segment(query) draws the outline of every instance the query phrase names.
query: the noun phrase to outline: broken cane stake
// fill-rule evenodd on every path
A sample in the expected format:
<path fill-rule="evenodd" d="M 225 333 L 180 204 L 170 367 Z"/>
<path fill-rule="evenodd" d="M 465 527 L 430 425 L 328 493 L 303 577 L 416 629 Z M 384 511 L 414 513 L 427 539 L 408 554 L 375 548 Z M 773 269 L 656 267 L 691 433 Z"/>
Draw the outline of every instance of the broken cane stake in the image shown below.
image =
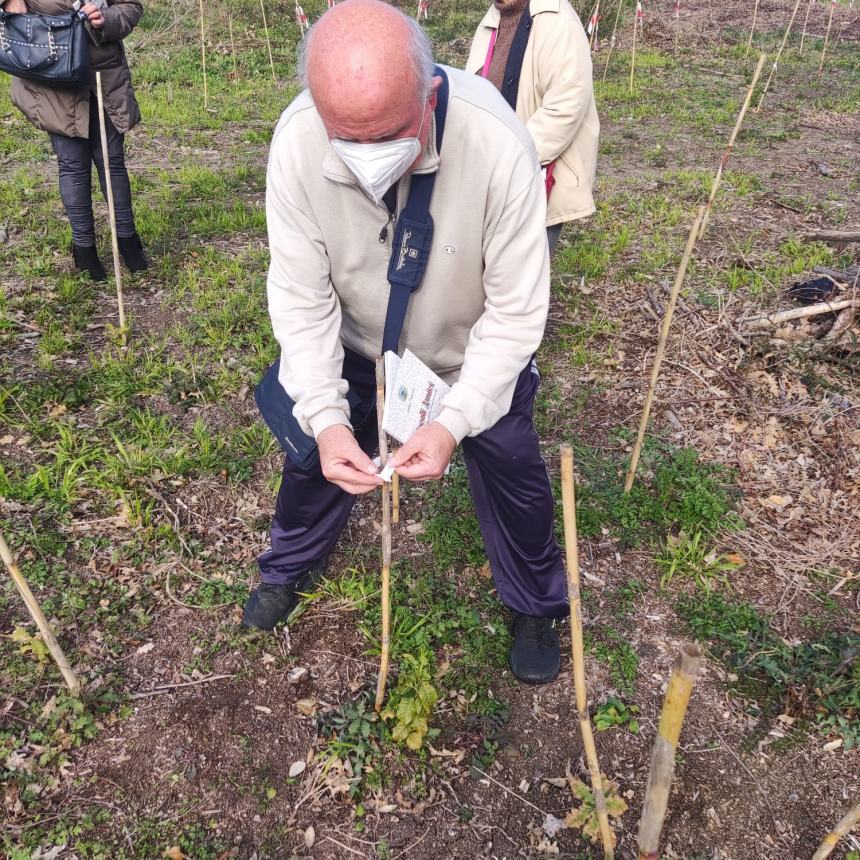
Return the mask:
<path fill-rule="evenodd" d="M 383 703 L 390 658 L 390 574 L 392 545 L 391 528 L 390 486 L 386 481 L 381 486 L 382 498 L 382 580 L 381 587 L 382 621 L 381 653 L 375 703 L 375 711 L 380 712 Z M 383 420 L 385 389 L 385 381 L 384 358 L 380 356 L 376 360 L 377 413 L 379 444 L 379 455 L 382 468 L 386 466 L 388 458 L 386 436 L 383 426 Z"/>
<path fill-rule="evenodd" d="M 638 840 L 638 860 L 657 860 L 659 853 L 659 842 L 674 774 L 676 749 L 691 693 L 696 681 L 701 662 L 701 651 L 696 644 L 684 644 L 681 649 L 668 685 L 652 754 L 651 766 L 640 824 Z"/>
<path fill-rule="evenodd" d="M 860 803 L 857 803 L 837 824 L 835 828 L 825 838 L 813 856 L 811 860 L 825 860 L 832 852 L 841 838 L 848 834 L 860 821 Z"/>
<path fill-rule="evenodd" d="M 799 55 L 802 56 L 803 52 L 804 44 L 807 33 L 808 21 L 814 0 L 808 0 L 804 21 L 799 50 Z"/>
<path fill-rule="evenodd" d="M 818 73 L 821 74 L 823 70 L 828 43 L 831 30 L 834 13 L 836 6 L 835 0 L 831 0 L 830 9 L 823 47 Z"/>
<path fill-rule="evenodd" d="M 273 59 L 272 50 L 268 26 L 267 23 L 264 0 L 260 0 L 260 1 L 264 31 L 269 57 L 272 76 L 273 80 L 277 80 Z"/>
<path fill-rule="evenodd" d="M 15 561 L 2 533 L 0 531 L 0 555 L 29 611 L 51 655 L 55 661 L 72 695 L 79 696 L 81 691 L 80 684 L 50 627 L 46 618 Z"/>
<path fill-rule="evenodd" d="M 735 142 L 749 106 L 767 55 L 763 53 L 760 57 L 740 112 L 715 176 L 700 229 L 698 239 L 703 237 L 706 229 L 712 207 L 721 182 L 724 169 L 733 149 Z"/>
<path fill-rule="evenodd" d="M 750 51 L 756 24 L 757 14 L 759 4 L 759 0 L 755 0 L 755 3 L 753 11 L 750 33 L 746 50 L 744 60 L 748 57 Z"/>
<path fill-rule="evenodd" d="M 119 324 L 121 343 L 125 347 L 127 340 L 127 334 L 122 286 L 121 270 L 117 235 L 111 172 L 106 131 L 106 127 L 101 72 L 96 72 L 97 90 L 97 99 L 99 111 L 99 122 L 105 186 L 108 207 L 115 278 L 117 293 Z"/>
<path fill-rule="evenodd" d="M 612 859 L 614 836 L 610 827 L 599 765 L 590 718 L 585 675 L 582 619 L 578 555 L 572 447 L 568 444 L 561 444 L 560 449 L 564 536 L 566 554 L 567 578 L 571 625 L 572 666 L 578 716 L 585 754 L 591 777 L 592 787 L 605 859 Z"/>
<path fill-rule="evenodd" d="M 781 55 L 785 47 L 800 5 L 801 0 L 796 0 L 790 20 L 775 58 L 768 78 L 755 110 L 756 113 L 760 112 L 764 98 L 767 93 L 773 77 L 776 72 Z"/>
<path fill-rule="evenodd" d="M 683 257 L 679 266 L 666 309 L 656 352 L 649 386 L 644 405 L 637 438 L 633 451 L 624 489 L 625 494 L 629 492 L 633 483 L 648 422 L 652 402 L 676 303 L 686 272 L 705 212 L 705 205 L 699 207 L 697 216 L 690 230 Z"/>

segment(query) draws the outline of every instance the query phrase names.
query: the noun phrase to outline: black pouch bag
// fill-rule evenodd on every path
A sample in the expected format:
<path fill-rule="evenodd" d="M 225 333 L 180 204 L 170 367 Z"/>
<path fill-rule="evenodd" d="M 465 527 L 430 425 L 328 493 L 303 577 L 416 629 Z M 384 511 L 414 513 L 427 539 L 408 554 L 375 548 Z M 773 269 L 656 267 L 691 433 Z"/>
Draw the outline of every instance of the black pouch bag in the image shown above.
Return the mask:
<path fill-rule="evenodd" d="M 83 21 L 74 13 L 56 15 L 7 13 L 0 10 L 0 70 L 14 76 L 35 81 L 59 88 L 77 88 L 89 85 L 89 54 L 88 35 Z"/>

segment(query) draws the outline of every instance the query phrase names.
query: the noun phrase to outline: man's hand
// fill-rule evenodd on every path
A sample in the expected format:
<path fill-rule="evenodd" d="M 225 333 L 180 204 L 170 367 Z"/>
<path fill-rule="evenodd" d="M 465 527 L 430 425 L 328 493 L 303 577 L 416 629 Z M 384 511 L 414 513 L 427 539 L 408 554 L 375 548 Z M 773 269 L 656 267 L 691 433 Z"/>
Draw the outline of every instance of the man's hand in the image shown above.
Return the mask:
<path fill-rule="evenodd" d="M 28 11 L 24 0 L 7 0 L 2 6 L 2 10 L 11 14 L 26 14 Z"/>
<path fill-rule="evenodd" d="M 105 23 L 103 14 L 100 8 L 92 3 L 87 3 L 82 7 L 82 11 L 87 15 L 87 18 L 92 27 L 96 29 L 101 29 Z"/>
<path fill-rule="evenodd" d="M 435 421 L 418 429 L 412 436 L 388 461 L 400 476 L 410 480 L 435 480 L 441 477 L 456 447 L 456 440 L 445 427 Z"/>
<path fill-rule="evenodd" d="M 378 476 L 376 467 L 360 448 L 349 427 L 342 424 L 329 426 L 317 436 L 321 467 L 325 478 L 347 492 L 356 495 L 366 493 L 381 485 L 382 481 Z"/>

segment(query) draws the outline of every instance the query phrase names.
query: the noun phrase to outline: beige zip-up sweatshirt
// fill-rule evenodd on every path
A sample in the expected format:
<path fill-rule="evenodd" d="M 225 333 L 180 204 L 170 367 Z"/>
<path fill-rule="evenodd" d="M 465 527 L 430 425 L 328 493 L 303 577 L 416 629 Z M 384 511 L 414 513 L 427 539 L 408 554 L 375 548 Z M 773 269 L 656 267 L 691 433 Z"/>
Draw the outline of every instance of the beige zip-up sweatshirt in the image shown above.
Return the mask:
<path fill-rule="evenodd" d="M 545 190 L 535 149 L 527 130 L 488 81 L 445 66 L 451 88 L 441 158 L 435 147 L 435 121 L 416 172 L 438 171 L 431 206 L 435 234 L 422 287 L 412 295 L 400 342 L 452 385 L 438 420 L 458 441 L 486 430 L 509 411 L 516 380 L 541 342 L 549 303 L 549 265 L 545 226 Z M 271 144 L 267 180 L 267 216 L 271 261 L 267 290 L 272 327 L 282 349 L 279 381 L 295 402 L 294 414 L 305 431 L 316 436 L 333 424 L 349 424 L 348 384 L 342 377 L 343 345 L 371 360 L 380 353 L 389 289 L 386 276 L 394 227 L 386 207 L 367 196 L 332 148 L 308 91 L 297 97 L 280 119 Z M 406 204 L 409 176 L 398 182 L 397 211 Z"/>

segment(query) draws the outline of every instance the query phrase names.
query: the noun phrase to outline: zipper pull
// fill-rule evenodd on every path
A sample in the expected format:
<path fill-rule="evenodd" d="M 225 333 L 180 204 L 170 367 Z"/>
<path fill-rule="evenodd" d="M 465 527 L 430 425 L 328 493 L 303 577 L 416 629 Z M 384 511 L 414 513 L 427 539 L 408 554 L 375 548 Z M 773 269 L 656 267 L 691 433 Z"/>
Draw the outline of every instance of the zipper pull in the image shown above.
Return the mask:
<path fill-rule="evenodd" d="M 378 241 L 381 245 L 387 243 L 389 227 L 393 225 L 394 219 L 394 214 L 389 212 L 389 218 L 388 222 L 384 225 L 379 234 Z"/>

